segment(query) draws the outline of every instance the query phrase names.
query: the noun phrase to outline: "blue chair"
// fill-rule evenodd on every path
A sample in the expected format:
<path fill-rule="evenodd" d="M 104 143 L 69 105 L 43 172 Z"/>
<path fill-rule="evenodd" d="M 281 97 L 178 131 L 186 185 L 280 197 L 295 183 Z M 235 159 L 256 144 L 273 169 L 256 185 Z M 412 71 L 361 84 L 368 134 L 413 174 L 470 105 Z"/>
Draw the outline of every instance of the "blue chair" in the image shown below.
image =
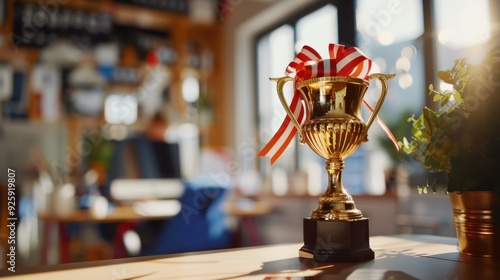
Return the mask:
<path fill-rule="evenodd" d="M 213 177 L 208 175 L 204 175 L 185 182 L 185 191 L 180 200 L 182 207 L 180 213 L 171 219 L 162 221 L 150 222 L 147 224 L 140 224 L 137 230 L 142 241 L 141 255 L 154 255 L 196 251 L 229 248 L 231 241 L 231 234 L 226 222 L 226 215 L 222 207 L 225 196 L 230 188 L 230 183 L 222 184 Z"/>

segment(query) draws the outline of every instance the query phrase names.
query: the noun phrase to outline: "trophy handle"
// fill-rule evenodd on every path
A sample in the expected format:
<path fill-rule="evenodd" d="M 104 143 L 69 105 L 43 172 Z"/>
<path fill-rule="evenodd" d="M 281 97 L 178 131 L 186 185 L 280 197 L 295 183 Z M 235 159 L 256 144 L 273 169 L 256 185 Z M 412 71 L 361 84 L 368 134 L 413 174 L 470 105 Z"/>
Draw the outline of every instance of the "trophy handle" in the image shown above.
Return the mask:
<path fill-rule="evenodd" d="M 300 137 L 300 143 L 302 144 L 306 143 L 304 141 L 300 124 L 297 120 L 294 114 L 291 110 L 286 101 L 284 95 L 283 88 L 286 83 L 287 82 L 295 80 L 291 77 L 285 76 L 284 77 L 276 78 L 270 78 L 271 81 L 276 81 L 277 83 L 277 91 L 279 99 L 285 111 L 290 118 L 292 122 L 292 123 L 297 129 L 299 133 Z M 307 99 L 303 92 L 300 91 L 301 94 L 305 101 L 307 101 Z M 307 115 L 306 118 L 308 117 Z"/>
<path fill-rule="evenodd" d="M 372 124 L 378 114 L 378 113 L 381 108 L 386 96 L 388 88 L 388 80 L 394 77 L 395 77 L 396 74 L 386 74 L 376 73 L 370 75 L 370 79 L 374 78 L 378 79 L 381 83 L 382 85 L 381 94 L 377 103 L 366 125 L 366 130 L 368 133 L 368 130 Z"/>

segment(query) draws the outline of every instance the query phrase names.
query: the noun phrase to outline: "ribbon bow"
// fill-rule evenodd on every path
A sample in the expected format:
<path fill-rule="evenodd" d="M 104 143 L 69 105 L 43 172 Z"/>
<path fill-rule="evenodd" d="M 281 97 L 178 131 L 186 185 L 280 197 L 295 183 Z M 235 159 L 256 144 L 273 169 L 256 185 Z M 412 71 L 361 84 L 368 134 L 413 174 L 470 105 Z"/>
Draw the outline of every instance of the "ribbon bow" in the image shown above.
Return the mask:
<path fill-rule="evenodd" d="M 294 83 L 317 77 L 326 76 L 345 76 L 364 79 L 370 81 L 369 73 L 373 62 L 367 57 L 356 47 L 346 48 L 342 45 L 338 44 L 329 44 L 329 59 L 322 59 L 320 55 L 311 47 L 306 45 L 302 49 L 296 56 L 294 60 L 286 67 L 285 74 L 288 76 L 294 78 Z M 288 114 L 279 129 L 271 139 L 258 154 L 258 156 L 269 156 L 272 165 L 279 158 L 291 141 L 297 132 L 297 128 L 293 124 Z M 295 89 L 290 108 L 298 122 L 302 124 L 307 113 L 307 106 L 304 106 L 301 95 L 297 89 Z M 399 146 L 395 138 L 387 126 L 377 117 L 375 118 L 386 134 L 392 141 L 399 153 Z M 373 108 L 363 99 L 364 104 L 373 112 Z"/>

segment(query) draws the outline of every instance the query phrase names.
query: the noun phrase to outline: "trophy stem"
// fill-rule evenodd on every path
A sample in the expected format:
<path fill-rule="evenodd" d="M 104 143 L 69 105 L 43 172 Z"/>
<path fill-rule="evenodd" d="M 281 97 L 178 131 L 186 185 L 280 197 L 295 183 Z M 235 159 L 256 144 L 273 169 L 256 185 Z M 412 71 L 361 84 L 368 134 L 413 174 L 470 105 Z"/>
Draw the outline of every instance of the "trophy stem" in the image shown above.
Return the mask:
<path fill-rule="evenodd" d="M 324 195 L 323 196 L 343 195 L 349 196 L 345 190 L 342 181 L 342 171 L 344 168 L 344 160 L 340 158 L 335 158 L 326 161 L 325 165 L 328 175 L 328 185 Z"/>
<path fill-rule="evenodd" d="M 325 165 L 328 175 L 328 185 L 324 194 L 320 196 L 317 208 L 312 213 L 310 219 L 328 220 L 357 220 L 363 218 L 361 211 L 356 208 L 352 197 L 345 189 L 342 182 L 342 171 L 344 167 L 344 160 L 341 158 L 333 158 L 327 160 Z"/>

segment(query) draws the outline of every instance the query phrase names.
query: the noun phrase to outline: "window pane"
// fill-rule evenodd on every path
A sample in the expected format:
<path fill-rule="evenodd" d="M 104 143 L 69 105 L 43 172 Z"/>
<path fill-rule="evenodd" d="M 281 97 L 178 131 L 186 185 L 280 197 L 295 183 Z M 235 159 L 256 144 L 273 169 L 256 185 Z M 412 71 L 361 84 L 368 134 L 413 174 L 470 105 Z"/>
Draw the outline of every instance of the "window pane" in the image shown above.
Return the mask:
<path fill-rule="evenodd" d="M 363 39 L 377 42 L 382 45 L 386 46 L 395 43 L 411 40 L 416 38 L 422 35 L 424 31 L 424 27 L 422 17 L 422 0 L 408 0 L 404 1 L 394 0 L 358 0 L 356 10 L 356 24 L 358 32 L 361 33 Z"/>
<path fill-rule="evenodd" d="M 258 84 L 258 101 L 259 133 L 260 147 L 263 147 L 271 138 L 280 126 L 286 115 L 286 114 L 278 98 L 276 90 L 276 83 L 269 80 L 270 77 L 281 77 L 285 75 L 285 70 L 287 66 L 294 58 L 294 33 L 293 28 L 289 25 L 284 25 L 269 33 L 269 35 L 263 37 L 258 41 L 257 48 L 257 52 L 258 70 L 257 74 Z M 295 144 L 293 141 L 272 169 L 269 165 L 269 158 L 261 158 L 260 162 L 261 170 L 265 173 L 272 171 L 276 173 L 271 177 L 276 179 L 277 185 L 272 187 L 278 189 L 276 192 L 281 194 L 287 191 L 279 188 L 287 187 L 287 182 L 283 182 L 280 178 L 286 178 L 283 174 L 284 170 L 293 170 L 294 164 L 294 156 Z M 292 84 L 288 83 L 285 87 L 285 95 L 290 101 L 292 94 Z"/>
<path fill-rule="evenodd" d="M 423 42 L 419 37 L 423 32 L 423 12 L 420 0 L 403 1 L 385 0 L 359 0 L 356 9 L 358 47 L 373 60 L 372 73 L 396 73 L 397 77 L 390 81 L 389 91 L 383 107 L 380 113 L 384 120 L 390 124 L 398 121 L 402 112 L 407 111 L 417 112 L 423 106 L 427 90 L 424 79 L 424 71 Z M 380 42 L 379 38 L 370 32 L 377 29 L 369 26 L 378 26 L 381 32 L 388 29 L 390 25 L 394 33 L 394 42 L 386 46 Z M 377 101 L 380 91 L 377 85 L 372 83 L 365 97 L 372 104 Z M 410 31 L 406 35 L 404 30 Z"/>
<path fill-rule="evenodd" d="M 481 44 L 487 42 L 491 36 L 489 12 L 489 0 L 483 0 L 471 1 L 465 0 L 434 0 L 434 14 L 436 26 L 437 42 L 437 70 L 442 70 L 451 68 L 455 59 L 464 57 L 468 58 L 471 63 L 478 63 L 484 56 L 485 50 Z"/>
<path fill-rule="evenodd" d="M 303 45 L 308 45 L 318 51 L 323 58 L 328 58 L 328 43 L 338 43 L 338 25 L 337 8 L 331 4 L 324 7 L 301 18 L 297 23 L 297 35 L 296 52 L 300 51 Z"/>
<path fill-rule="evenodd" d="M 418 0 L 405 1 L 383 0 L 358 0 L 356 8 L 356 19 L 358 46 L 373 62 L 372 73 L 395 73 L 396 77 L 389 82 L 389 88 L 385 102 L 379 114 L 380 118 L 387 124 L 398 139 L 406 135 L 405 127 L 408 127 L 406 119 L 413 114 L 417 114 L 424 104 L 426 95 L 428 91 L 425 85 L 423 43 L 421 36 L 423 32 L 423 16 L 422 1 Z M 369 131 L 369 142 L 361 146 L 359 150 L 346 161 L 346 167 L 349 167 L 349 159 L 354 156 L 360 157 L 359 161 L 363 162 L 364 168 L 359 176 L 366 178 L 363 183 L 363 189 L 365 193 L 379 194 L 385 191 L 384 169 L 389 169 L 392 164 L 397 164 L 396 152 L 378 124 L 374 124 Z M 376 104 L 380 95 L 380 84 L 373 80 L 364 98 L 372 105 Z M 372 114 L 364 108 L 364 116 L 365 120 Z"/>

